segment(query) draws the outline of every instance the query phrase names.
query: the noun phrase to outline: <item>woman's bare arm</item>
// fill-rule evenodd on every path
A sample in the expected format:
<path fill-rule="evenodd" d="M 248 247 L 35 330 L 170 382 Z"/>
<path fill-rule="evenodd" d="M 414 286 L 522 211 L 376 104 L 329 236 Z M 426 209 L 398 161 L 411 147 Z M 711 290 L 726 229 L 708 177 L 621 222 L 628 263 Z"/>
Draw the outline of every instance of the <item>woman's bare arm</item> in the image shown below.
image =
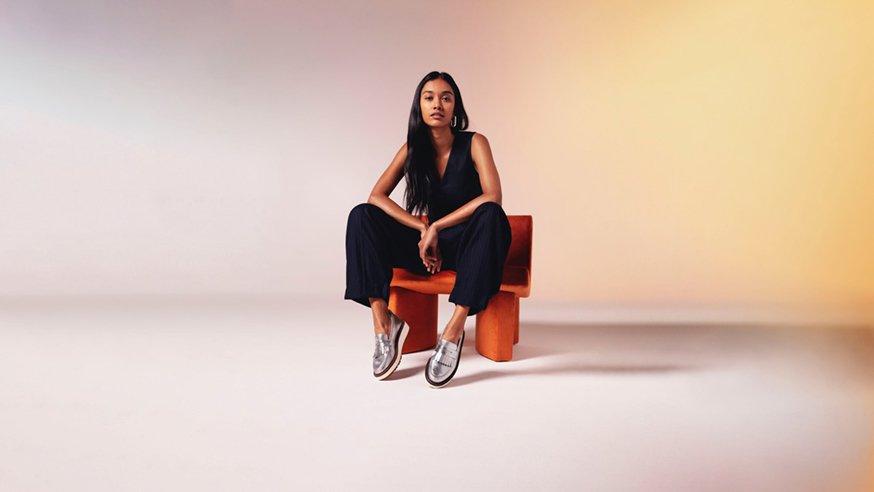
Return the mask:
<path fill-rule="evenodd" d="M 371 191 L 368 202 L 377 206 L 399 222 L 411 228 L 423 231 L 426 229 L 425 223 L 417 217 L 408 212 L 394 201 L 389 196 L 400 181 L 404 175 L 404 166 L 407 155 L 407 146 L 405 142 L 398 151 L 393 159 L 387 168 L 382 174 Z"/>
<path fill-rule="evenodd" d="M 471 154 L 480 179 L 482 194 L 469 201 L 454 211 L 435 221 L 432 226 L 439 230 L 462 222 L 470 217 L 480 204 L 491 201 L 502 204 L 502 194 L 499 176 L 488 141 L 484 135 L 475 133 L 472 139 L 471 148 Z"/>

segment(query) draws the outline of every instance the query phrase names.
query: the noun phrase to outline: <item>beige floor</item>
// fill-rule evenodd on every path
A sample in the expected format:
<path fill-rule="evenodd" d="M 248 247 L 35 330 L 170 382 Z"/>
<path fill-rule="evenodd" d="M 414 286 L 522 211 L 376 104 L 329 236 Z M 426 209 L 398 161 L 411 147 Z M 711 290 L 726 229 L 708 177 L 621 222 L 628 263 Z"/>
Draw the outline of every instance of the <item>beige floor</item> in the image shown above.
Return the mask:
<path fill-rule="evenodd" d="M 394 377 L 376 382 L 369 373 L 372 342 L 369 312 L 349 301 L 330 300 L 297 305 L 280 301 L 225 300 L 158 302 L 0 302 L 0 490 L 503 490 L 798 491 L 865 490 L 874 478 L 874 422 L 871 399 L 874 382 L 874 331 L 850 326 L 804 326 L 572 321 L 533 307 L 523 311 L 522 335 L 513 362 L 494 363 L 475 353 L 472 316 L 458 374 L 449 387 L 438 390 L 427 387 L 422 371 L 430 352 L 405 355 Z M 442 317 L 448 313 L 445 296 L 441 296 Z"/>

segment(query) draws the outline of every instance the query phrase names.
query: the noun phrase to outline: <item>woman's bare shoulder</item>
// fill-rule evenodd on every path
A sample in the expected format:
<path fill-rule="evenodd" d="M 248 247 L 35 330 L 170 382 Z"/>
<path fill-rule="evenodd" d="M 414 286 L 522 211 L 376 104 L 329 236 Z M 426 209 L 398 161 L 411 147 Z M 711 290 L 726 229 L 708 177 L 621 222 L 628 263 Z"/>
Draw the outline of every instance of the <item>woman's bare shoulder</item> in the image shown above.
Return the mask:
<path fill-rule="evenodd" d="M 407 143 L 405 140 L 399 147 L 396 153 L 396 157 L 405 157 L 407 153 Z"/>
<path fill-rule="evenodd" d="M 399 148 L 395 156 L 392 161 L 389 167 L 402 168 L 407 158 L 407 144 L 405 141 Z"/>
<path fill-rule="evenodd" d="M 471 145 L 475 148 L 489 148 L 489 142 L 485 135 L 479 132 L 471 132 L 472 134 L 471 141 Z"/>

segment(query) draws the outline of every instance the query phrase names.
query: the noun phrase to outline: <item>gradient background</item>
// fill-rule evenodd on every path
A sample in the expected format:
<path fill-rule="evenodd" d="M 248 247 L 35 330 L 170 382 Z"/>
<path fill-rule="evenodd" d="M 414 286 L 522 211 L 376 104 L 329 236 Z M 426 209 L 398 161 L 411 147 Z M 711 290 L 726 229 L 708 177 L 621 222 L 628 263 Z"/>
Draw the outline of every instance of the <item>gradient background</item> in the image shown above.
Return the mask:
<path fill-rule="evenodd" d="M 0 1 L 0 418 L 1 483 L 89 490 L 135 482 L 140 488 L 276 488 L 276 483 L 380 484 L 382 457 L 394 451 L 401 484 L 421 479 L 421 451 L 442 429 L 421 424 L 445 422 L 461 440 L 458 449 L 436 445 L 429 456 L 476 484 L 495 476 L 552 484 L 641 484 L 676 491 L 676 484 L 772 484 L 756 490 L 793 490 L 874 479 L 871 431 L 871 332 L 874 310 L 874 9 L 871 1 L 520 2 Z M 533 289 L 521 308 L 525 341 L 511 366 L 468 356 L 458 391 L 433 395 L 417 377 L 428 353 L 407 355 L 398 382 L 370 386 L 370 313 L 342 297 L 345 285 L 344 237 L 348 211 L 362 201 L 403 142 L 415 85 L 430 70 L 448 71 L 458 82 L 475 131 L 488 136 L 501 177 L 505 211 L 534 216 Z M 297 385 L 302 368 L 314 368 L 318 384 Z M 767 318 L 783 325 L 721 323 Z M 466 412 L 461 425 L 445 418 L 448 410 Z M 824 322 L 809 331 L 795 322 Z"/>
<path fill-rule="evenodd" d="M 8 299 L 34 296 L 221 295 L 319 296 L 341 300 L 344 287 L 344 235 L 348 211 L 363 200 L 404 139 L 416 82 L 431 69 L 449 71 L 459 84 L 474 130 L 488 136 L 502 180 L 506 212 L 535 216 L 532 300 L 593 306 L 690 308 L 712 306 L 743 310 L 771 306 L 874 320 L 874 27 L 871 2 L 799 2 L 755 0 L 723 2 L 442 2 L 414 5 L 403 2 L 156 2 L 133 4 L 105 2 L 1 2 L 0 19 L 0 296 Z M 392 196 L 401 201 L 403 181 Z"/>

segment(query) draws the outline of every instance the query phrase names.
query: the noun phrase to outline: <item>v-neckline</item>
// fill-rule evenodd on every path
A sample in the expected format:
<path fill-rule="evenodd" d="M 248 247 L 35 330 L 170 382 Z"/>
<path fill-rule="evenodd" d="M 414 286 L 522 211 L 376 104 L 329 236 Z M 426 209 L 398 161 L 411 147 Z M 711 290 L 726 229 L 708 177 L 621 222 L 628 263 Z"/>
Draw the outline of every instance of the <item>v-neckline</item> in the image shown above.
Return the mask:
<path fill-rule="evenodd" d="M 451 145 L 449 154 L 442 178 L 440 175 L 435 162 L 434 170 L 437 180 L 437 184 L 438 186 L 442 185 L 449 171 L 455 151 L 457 142 L 457 140 L 461 134 L 459 131 L 455 136 Z"/>

